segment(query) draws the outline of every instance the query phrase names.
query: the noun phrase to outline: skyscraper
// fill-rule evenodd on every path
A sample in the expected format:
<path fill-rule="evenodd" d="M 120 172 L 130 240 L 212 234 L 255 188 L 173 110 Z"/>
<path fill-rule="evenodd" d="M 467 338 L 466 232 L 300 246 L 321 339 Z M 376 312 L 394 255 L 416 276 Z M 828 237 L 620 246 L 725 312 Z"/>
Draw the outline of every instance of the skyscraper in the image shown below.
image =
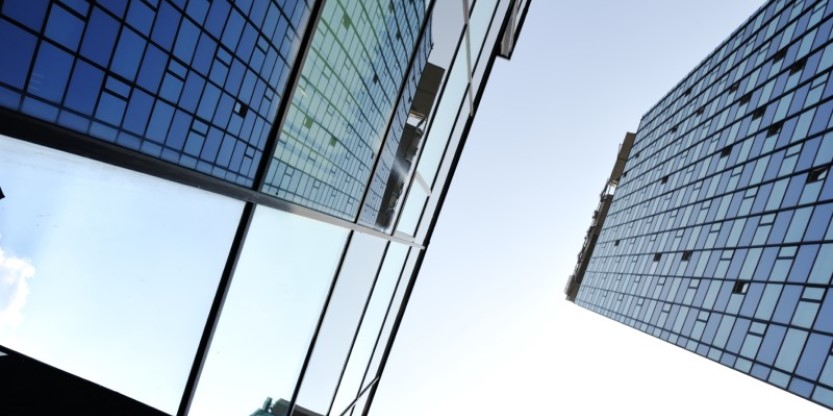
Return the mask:
<path fill-rule="evenodd" d="M 642 117 L 636 136 L 627 136 L 573 273 L 566 289 L 569 301 L 824 406 L 833 408 L 833 291 L 830 284 L 833 271 L 833 179 L 828 175 L 833 158 L 832 83 L 828 81 L 833 60 L 833 4 L 825 0 L 801 1 L 769 0 Z"/>
<path fill-rule="evenodd" d="M 111 1 L 8 0 L 0 3 L 0 182 L 0 362 L 24 379 L 0 379 L 17 394 L 0 402 L 0 411 L 34 415 L 43 410 L 36 397 L 60 397 L 59 408 L 66 412 L 193 415 L 272 414 L 364 415 L 368 412 L 456 166 L 496 56 L 510 58 L 530 2 L 519 0 L 450 1 L 378 0 L 153 0 Z"/>

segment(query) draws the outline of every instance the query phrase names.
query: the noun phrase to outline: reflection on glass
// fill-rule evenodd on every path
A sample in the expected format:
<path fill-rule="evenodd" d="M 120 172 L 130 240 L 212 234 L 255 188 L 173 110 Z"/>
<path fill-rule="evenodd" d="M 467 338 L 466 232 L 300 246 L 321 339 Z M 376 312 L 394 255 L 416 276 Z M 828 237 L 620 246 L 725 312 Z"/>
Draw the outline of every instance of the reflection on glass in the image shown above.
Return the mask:
<path fill-rule="evenodd" d="M 0 202 L 0 339 L 2 345 L 168 412 L 176 411 L 242 211 L 242 203 L 177 184 L 0 136 L 0 181 L 5 197 Z"/>
<path fill-rule="evenodd" d="M 416 248 L 411 248 L 409 252 L 408 258 L 398 283 L 387 313 L 377 342 L 375 347 L 362 384 L 362 388 L 366 388 L 374 379 L 377 375 L 382 357 L 390 337 L 393 326 L 403 302 L 404 296 L 411 278 L 420 250 Z"/>
<path fill-rule="evenodd" d="M 308 366 L 304 377 L 297 401 L 299 405 L 320 414 L 327 414 L 329 409 L 359 323 L 378 270 L 387 241 L 379 238 L 354 232 L 346 257 L 340 270 L 338 278 Z M 300 416 L 297 412 L 292 416 Z"/>
<path fill-rule="evenodd" d="M 438 180 L 435 181 L 438 185 L 426 204 L 425 209 L 421 212 L 422 218 L 432 218 L 439 202 L 439 198 L 442 193 L 440 186 L 445 183 L 450 170 L 453 159 L 452 155 L 456 153 L 460 143 L 469 112 L 470 107 L 468 101 L 464 101 L 460 112 L 460 116 L 454 126 L 454 130 L 448 141 L 447 157 L 444 158 L 437 174 Z M 415 241 L 422 242 L 427 234 L 431 221 L 424 221 L 419 223 L 419 227 L 415 236 Z"/>
<path fill-rule="evenodd" d="M 474 65 L 478 54 L 482 47 L 488 25 L 495 10 L 496 0 L 478 0 L 474 5 L 470 19 L 470 27 L 469 32 L 472 57 L 469 61 L 464 40 L 451 68 L 443 96 L 436 111 L 422 155 L 417 169 L 423 176 L 429 184 L 433 183 L 439 165 L 461 101 L 467 95 L 469 62 Z M 442 67 L 449 67 L 446 61 L 436 64 Z M 429 59 L 430 63 L 437 62 L 433 54 Z M 454 43 L 458 38 L 454 37 Z"/>
<path fill-rule="evenodd" d="M 410 190 L 397 226 L 397 230 L 409 235 L 413 235 L 421 217 L 428 195 L 422 187 L 414 183 Z"/>
<path fill-rule="evenodd" d="M 465 50 L 460 50 L 457 55 L 447 79 L 444 92 L 436 110 L 433 119 L 417 168 L 418 172 L 424 177 L 429 185 L 433 183 L 436 171 L 441 159 L 461 101 L 464 95 L 468 82 L 466 58 Z"/>
<path fill-rule="evenodd" d="M 273 155 L 262 191 L 316 210 L 350 220 L 355 219 L 382 143 L 382 139 L 396 108 L 398 93 L 403 83 L 425 14 L 425 0 L 401 2 L 378 0 L 352 1 L 325 1 L 317 26 Z M 420 53 L 429 53 L 426 47 L 420 49 Z M 408 112 L 405 105 L 399 111 Z"/>
<path fill-rule="evenodd" d="M 482 80 L 492 49 L 495 44 L 497 36 L 500 35 L 501 24 L 500 20 L 492 22 L 492 14 L 488 15 L 488 20 L 484 19 L 485 14 L 478 14 L 476 20 L 471 22 L 471 29 L 473 36 L 484 34 L 486 30 L 490 30 L 482 47 L 472 50 L 472 64 L 474 67 L 472 80 L 472 84 L 475 88 L 474 93 L 475 96 L 482 87 Z M 506 13 L 510 2 L 503 2 L 497 6 L 498 11 L 494 14 L 498 19 Z M 484 0 L 482 4 L 494 4 L 495 0 L 488 1 Z M 480 43 L 472 43 L 473 48 Z M 519 12 L 516 18 L 522 16 Z M 479 7 L 481 3 L 479 1 L 477 5 Z M 494 24 L 489 26 L 489 22 Z"/>
<path fill-rule="evenodd" d="M 161 1 L 62 2 L 54 1 L 0 1 L 0 39 L 4 40 L 3 58 L 9 65 L 0 66 L 0 105 L 93 137 L 241 185 L 251 186 L 287 83 L 289 70 L 295 63 L 300 44 L 299 34 L 304 32 L 310 13 L 309 1 L 262 0 L 257 2 L 199 1 Z"/>
<path fill-rule="evenodd" d="M 255 212 L 209 352 L 191 409 L 190 415 L 249 415 L 269 398 L 290 400 L 313 334 L 319 318 L 347 237 L 346 230 L 324 223 L 259 206 Z"/>
<path fill-rule="evenodd" d="M 391 243 L 385 255 L 384 263 L 373 289 L 371 299 L 363 318 L 360 329 L 352 350 L 333 405 L 331 414 L 340 414 L 356 397 L 368 362 L 380 330 L 381 325 L 406 258 L 408 247 L 397 243 Z"/>

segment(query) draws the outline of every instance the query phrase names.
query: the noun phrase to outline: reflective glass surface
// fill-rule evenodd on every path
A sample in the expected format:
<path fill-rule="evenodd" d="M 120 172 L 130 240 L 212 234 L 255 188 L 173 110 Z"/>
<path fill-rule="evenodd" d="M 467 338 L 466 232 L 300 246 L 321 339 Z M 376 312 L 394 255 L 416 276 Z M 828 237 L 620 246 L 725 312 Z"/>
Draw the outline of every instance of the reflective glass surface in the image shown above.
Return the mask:
<path fill-rule="evenodd" d="M 250 415 L 270 397 L 274 402 L 291 399 L 308 349 L 344 248 L 348 232 L 342 228 L 260 206 L 255 212 L 209 352 L 189 415 Z"/>
<path fill-rule="evenodd" d="M 376 237 L 360 233 L 354 233 L 351 239 L 347 254 L 341 268 L 308 366 L 299 393 L 297 404 L 319 414 L 326 414 L 329 410 L 359 324 L 369 300 L 370 293 L 377 276 L 387 241 Z"/>
<path fill-rule="evenodd" d="M 170 413 L 176 411 L 242 211 L 243 203 L 192 188 L 0 136 L 0 185 L 4 196 L 0 203 L 0 344 Z"/>
<path fill-rule="evenodd" d="M 397 284 L 396 288 L 385 317 L 383 324 L 364 377 L 362 384 L 362 388 L 366 387 L 377 377 L 383 356 L 391 335 L 395 321 L 402 306 L 404 296 L 413 273 L 417 258 L 421 250 L 415 248 L 411 248 L 400 278 Z"/>
<path fill-rule="evenodd" d="M 294 93 L 262 191 L 316 210 L 350 220 L 355 219 L 381 147 L 381 143 L 398 101 L 398 93 L 405 80 L 411 55 L 417 45 L 418 33 L 423 21 L 425 12 L 424 1 L 334 0 L 325 2 L 321 18 L 317 25 L 311 46 Z M 427 53 L 427 48 L 421 48 L 422 53 Z"/>
<path fill-rule="evenodd" d="M 390 243 L 385 255 L 383 266 L 374 285 L 370 301 L 363 316 L 359 332 L 350 354 L 348 362 L 338 387 L 338 391 L 331 410 L 331 414 L 341 414 L 356 397 L 378 336 L 388 307 L 406 259 L 408 247 L 402 244 Z"/>
<path fill-rule="evenodd" d="M 299 38 L 309 17 L 309 2 L 300 0 L 280 1 L 230 2 L 226 0 L 160 1 L 63 2 L 43 0 L 11 0 L 3 2 L 0 12 L 0 38 L 4 39 L 4 59 L 0 64 L 0 105 L 84 134 L 246 186 L 251 186 L 287 83 L 288 74 L 298 54 Z"/>

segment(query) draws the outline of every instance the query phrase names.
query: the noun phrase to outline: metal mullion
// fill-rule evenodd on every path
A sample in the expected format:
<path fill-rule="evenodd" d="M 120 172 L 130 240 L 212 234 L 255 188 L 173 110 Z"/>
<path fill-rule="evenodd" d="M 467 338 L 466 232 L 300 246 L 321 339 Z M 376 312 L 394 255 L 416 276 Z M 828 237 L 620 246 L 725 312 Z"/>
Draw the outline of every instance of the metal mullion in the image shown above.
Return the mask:
<path fill-rule="evenodd" d="M 428 246 L 432 237 L 443 205 L 467 140 L 474 118 L 469 116 L 457 149 L 451 163 L 449 174 L 440 193 L 437 208 L 433 215 L 427 231 L 424 245 Z M 419 273 L 427 250 L 421 250 L 418 257 L 407 288 L 389 339 L 381 361 L 378 376 L 380 380 L 394 343 L 416 281 L 416 277 Z M 500 43 L 500 35 L 495 40 L 483 77 L 483 86 L 476 96 L 474 112 L 478 108 L 493 68 L 495 60 L 498 54 Z M 367 416 L 370 409 L 378 387 L 378 382 L 369 393 L 368 400 L 362 416 Z M 499 34 L 505 31 L 509 21 L 507 14 L 504 18 Z"/>
<path fill-rule="evenodd" d="M 351 231 L 346 239 L 343 250 L 323 305 L 316 325 L 306 354 L 288 405 L 288 413 L 284 416 L 292 416 L 307 370 L 316 346 L 319 335 L 337 284 L 343 267 L 351 246 L 355 231 Z"/>
<path fill-rule="evenodd" d="M 364 395 L 374 386 L 379 382 L 379 376 L 373 379 L 369 385 L 363 388 L 360 388 L 356 397 L 345 409 L 339 416 L 347 416 L 348 412 L 352 412 L 353 408 Z"/>
<path fill-rule="evenodd" d="M 358 223 L 361 212 L 366 202 L 376 172 L 381 159 L 381 155 L 393 125 L 398 105 L 401 101 L 408 83 L 408 79 L 414 70 L 414 65 L 422 43 L 427 33 L 434 5 L 437 3 L 433 1 L 429 6 L 426 12 L 424 21 L 423 21 L 419 36 L 414 45 L 408 65 L 408 70 L 404 79 L 400 86 L 397 98 L 394 102 L 394 109 L 388 117 L 387 127 L 385 129 L 379 149 L 374 158 L 373 166 L 369 173 L 369 178 L 355 216 L 354 217 L 354 222 Z"/>
<path fill-rule="evenodd" d="M 347 356 L 346 356 L 338 382 L 329 406 L 328 415 L 332 412 L 336 397 L 341 386 L 346 369 L 352 355 L 356 340 L 363 323 L 367 310 L 376 288 L 381 271 L 390 248 L 390 241 L 386 245 L 382 256 L 377 267 L 373 284 L 369 293 L 368 294 L 360 319 L 356 327 Z"/>
<path fill-rule="evenodd" d="M 196 391 L 197 387 L 216 329 L 234 274 L 241 253 L 252 221 L 256 204 L 249 202 L 244 207 L 238 227 L 230 248 L 228 257 L 212 304 L 206 322 L 198 347 L 180 402 L 177 413 L 178 416 L 187 416 Z"/>

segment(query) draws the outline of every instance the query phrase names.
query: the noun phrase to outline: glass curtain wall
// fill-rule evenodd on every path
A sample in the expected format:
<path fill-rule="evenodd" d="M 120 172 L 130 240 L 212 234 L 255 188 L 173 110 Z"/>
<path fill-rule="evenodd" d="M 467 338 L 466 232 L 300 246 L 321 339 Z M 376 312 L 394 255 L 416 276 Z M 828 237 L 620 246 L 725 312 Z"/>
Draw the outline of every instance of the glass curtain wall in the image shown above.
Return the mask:
<path fill-rule="evenodd" d="M 0 61 L 0 116 L 25 124 L 26 141 L 0 135 L 0 346 L 86 379 L 170 414 L 361 415 L 370 404 L 424 251 L 423 242 L 448 178 L 448 170 L 464 134 L 480 85 L 470 85 L 487 64 L 509 1 L 328 0 L 324 1 L 143 1 L 86 3 L 8 0 L 0 4 L 0 34 L 12 58 Z M 108 164 L 91 159 L 127 151 L 156 161 L 140 166 L 116 157 Z M 46 130 L 60 138 L 47 148 L 27 142 Z M 218 180 L 235 185 L 202 189 Z M 94 151 L 81 148 L 89 142 L 104 143 Z"/>

